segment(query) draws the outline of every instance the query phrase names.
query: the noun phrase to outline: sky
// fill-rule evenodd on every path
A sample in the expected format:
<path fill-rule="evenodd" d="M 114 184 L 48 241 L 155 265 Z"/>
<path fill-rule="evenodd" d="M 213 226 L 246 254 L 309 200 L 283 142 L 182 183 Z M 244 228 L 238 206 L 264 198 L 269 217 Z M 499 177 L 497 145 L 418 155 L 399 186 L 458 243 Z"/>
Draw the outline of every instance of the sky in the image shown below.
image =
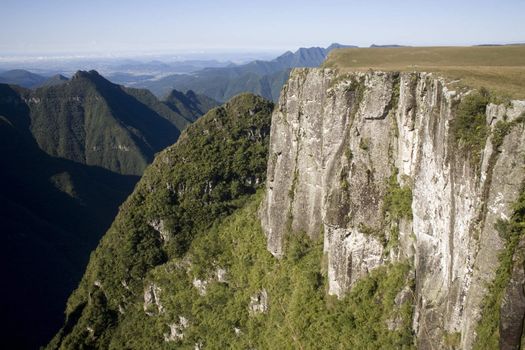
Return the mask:
<path fill-rule="evenodd" d="M 0 0 L 0 54 L 102 53 L 147 52 L 175 52 L 204 50 L 227 51 L 281 51 L 313 46 L 327 46 L 333 42 L 363 46 L 374 44 L 397 44 L 417 46 L 460 45 L 525 42 L 525 0 L 436 0 L 396 0 L 319 0 L 315 1 L 275 0 L 106 0 Z"/>

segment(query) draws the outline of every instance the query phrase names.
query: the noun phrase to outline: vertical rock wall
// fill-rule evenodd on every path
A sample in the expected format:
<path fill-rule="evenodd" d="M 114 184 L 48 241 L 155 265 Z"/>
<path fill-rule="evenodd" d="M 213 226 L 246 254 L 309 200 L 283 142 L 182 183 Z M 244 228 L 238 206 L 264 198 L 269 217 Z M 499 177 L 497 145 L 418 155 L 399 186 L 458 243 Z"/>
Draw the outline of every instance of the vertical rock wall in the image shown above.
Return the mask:
<path fill-rule="evenodd" d="M 373 72 L 344 75 L 328 69 L 296 69 L 283 89 L 278 107 L 273 113 L 266 197 L 261 208 L 261 221 L 267 236 L 269 251 L 279 258 L 283 253 L 286 233 L 305 232 L 314 239 L 324 236 L 324 249 L 328 259 L 329 293 L 342 297 L 358 279 L 381 264 L 407 259 L 413 263 L 416 282 L 414 328 L 418 335 L 418 348 L 425 349 L 440 343 L 446 334 L 461 333 L 461 347 L 469 349 L 475 339 L 475 327 L 480 317 L 480 305 L 497 267 L 498 252 L 504 245 L 493 226 L 497 219 L 510 217 L 510 204 L 515 201 L 525 177 L 525 134 L 523 124 L 517 124 L 504 139 L 499 150 L 494 150 L 489 139 L 482 153 L 482 166 L 473 167 L 450 139 L 450 122 L 454 117 L 454 107 L 464 96 L 448 89 L 445 81 L 426 73 L 395 73 Z M 398 184 L 412 188 L 412 217 L 393 221 L 385 211 L 384 199 L 392 176 L 397 176 Z M 510 121 L 520 116 L 525 109 L 525 101 L 514 101 L 509 105 L 490 105 L 487 109 L 487 123 L 492 129 L 498 120 L 505 118 Z"/>

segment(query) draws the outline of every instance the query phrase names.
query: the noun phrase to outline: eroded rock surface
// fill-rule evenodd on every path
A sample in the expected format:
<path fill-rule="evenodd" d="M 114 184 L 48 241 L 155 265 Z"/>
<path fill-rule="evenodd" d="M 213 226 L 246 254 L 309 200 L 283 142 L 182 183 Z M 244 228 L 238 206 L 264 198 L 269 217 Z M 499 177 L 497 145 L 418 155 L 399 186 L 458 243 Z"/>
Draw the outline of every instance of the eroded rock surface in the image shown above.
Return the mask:
<path fill-rule="evenodd" d="M 516 125 L 504 139 L 500 147 L 496 150 L 489 137 L 481 154 L 480 163 L 473 165 L 469 155 L 460 152 L 451 135 L 451 122 L 455 117 L 456 106 L 468 92 L 453 91 L 444 80 L 428 73 L 394 73 L 376 72 L 341 74 L 329 69 L 295 69 L 282 91 L 280 101 L 272 117 L 272 123 L 266 195 L 260 210 L 262 225 L 267 237 L 268 249 L 275 257 L 282 257 L 284 237 L 289 232 L 304 232 L 315 239 L 324 234 L 324 249 L 328 262 L 329 293 L 343 297 L 356 281 L 378 266 L 400 260 L 410 260 L 416 276 L 414 326 L 420 350 L 443 346 L 444 334 L 461 334 L 461 348 L 470 349 L 475 339 L 475 329 L 480 317 L 482 301 L 495 274 L 499 253 L 504 243 L 494 228 L 495 221 L 510 217 L 512 203 L 516 200 L 525 177 L 525 129 L 523 123 Z M 401 186 L 408 186 L 412 191 L 411 215 L 394 221 L 385 210 L 385 196 L 389 190 L 388 183 L 393 175 Z M 486 119 L 489 130 L 493 130 L 499 120 L 513 121 L 525 112 L 525 101 L 514 101 L 509 104 L 487 106 Z"/>
<path fill-rule="evenodd" d="M 164 308 L 160 300 L 161 288 L 157 286 L 157 285 L 153 283 L 148 285 L 145 289 L 144 294 L 144 301 L 143 308 L 146 314 L 150 316 L 163 312 Z"/>
<path fill-rule="evenodd" d="M 266 290 L 264 289 L 263 289 L 258 292 L 250 297 L 249 310 L 250 314 L 265 313 L 267 312 L 268 308 L 268 295 Z"/>

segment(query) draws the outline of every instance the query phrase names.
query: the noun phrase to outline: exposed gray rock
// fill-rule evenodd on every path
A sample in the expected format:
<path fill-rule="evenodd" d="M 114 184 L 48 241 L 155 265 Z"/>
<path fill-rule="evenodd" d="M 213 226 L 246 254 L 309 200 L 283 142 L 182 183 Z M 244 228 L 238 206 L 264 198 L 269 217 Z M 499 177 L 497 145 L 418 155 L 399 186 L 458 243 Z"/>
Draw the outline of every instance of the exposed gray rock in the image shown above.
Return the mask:
<path fill-rule="evenodd" d="M 284 236 L 290 232 L 304 232 L 314 239 L 324 233 L 324 249 L 328 262 L 329 293 L 342 297 L 357 280 L 379 265 L 408 258 L 413 263 L 416 281 L 414 330 L 418 333 L 418 349 L 442 348 L 444 334 L 461 334 L 461 349 L 471 349 L 475 337 L 475 328 L 480 318 L 481 304 L 489 283 L 493 280 L 503 242 L 493 227 L 498 218 L 508 218 L 525 177 L 525 130 L 522 124 L 515 126 L 498 150 L 494 150 L 489 139 L 481 155 L 481 166 L 472 166 L 451 140 L 450 127 L 456 105 L 466 94 L 448 88 L 446 81 L 429 73 L 392 73 L 376 72 L 341 74 L 329 69 L 295 69 L 282 91 L 280 100 L 272 118 L 266 194 L 260 209 L 261 222 L 267 238 L 268 250 L 277 257 L 283 256 Z M 412 188 L 412 218 L 393 223 L 384 212 L 384 201 L 388 180 L 397 169 L 397 182 Z M 509 105 L 489 105 L 486 114 L 487 125 L 491 128 L 504 117 L 513 120 L 525 111 L 525 101 L 514 101 Z M 393 225 L 397 225 L 399 232 L 396 244 L 384 244 L 390 237 Z"/>
<path fill-rule="evenodd" d="M 165 342 L 170 342 L 174 341 L 181 340 L 184 338 L 184 330 L 189 327 L 189 320 L 183 316 L 179 316 L 179 321 L 175 323 L 168 324 L 168 326 L 170 330 L 170 332 L 164 334 L 164 338 Z M 196 346 L 197 348 L 197 343 Z"/>
<path fill-rule="evenodd" d="M 328 267 L 329 293 L 340 297 L 344 296 L 345 292 L 350 289 L 353 284 L 362 277 L 367 275 L 370 270 L 382 264 L 383 260 L 382 256 L 383 248 L 382 244 L 372 237 L 357 230 L 349 230 L 342 228 L 336 228 L 325 225 L 325 240 L 324 244 L 325 252 L 330 258 Z"/>
<path fill-rule="evenodd" d="M 266 289 L 262 289 L 262 290 L 258 292 L 254 295 L 250 297 L 249 311 L 252 315 L 260 313 L 266 313 L 268 309 L 268 295 Z"/>
<path fill-rule="evenodd" d="M 388 111 L 388 105 L 392 99 L 393 81 L 388 74 L 379 73 L 375 74 L 369 74 L 365 76 L 363 97 L 359 104 L 359 114 L 365 119 L 382 119 L 386 118 Z"/>
<path fill-rule="evenodd" d="M 216 277 L 218 282 L 223 283 L 227 283 L 228 281 L 227 274 L 227 270 L 223 268 L 217 268 L 216 273 Z"/>
<path fill-rule="evenodd" d="M 192 282 L 193 286 L 197 289 L 198 293 L 202 296 L 206 295 L 207 285 L 208 287 L 208 281 L 194 278 Z"/>
<path fill-rule="evenodd" d="M 144 294 L 144 301 L 143 308 L 145 312 L 148 316 L 152 316 L 163 312 L 164 308 L 160 300 L 161 288 L 154 283 L 150 283 L 145 289 Z"/>
<path fill-rule="evenodd" d="M 470 348 L 475 338 L 474 330 L 481 316 L 480 311 L 480 305 L 486 293 L 486 286 L 494 279 L 498 261 L 498 255 L 504 244 L 493 225 L 500 219 L 508 219 L 512 213 L 512 205 L 517 198 L 525 177 L 525 128 L 523 123 L 514 127 L 504 140 L 493 166 L 489 166 L 490 155 L 492 154 L 492 145 L 489 138 L 485 150 L 481 178 L 485 192 L 483 198 L 487 209 L 479 211 L 482 219 L 473 236 L 479 231 L 479 238 L 469 250 L 469 254 L 475 256 L 475 260 L 470 266 L 469 273 L 472 277 L 469 285 L 464 286 L 469 288 L 465 292 L 465 303 L 463 317 L 458 323 L 463 326 L 457 328 L 462 330 L 462 348 Z M 514 101 L 511 107 L 507 107 L 506 114 L 509 120 L 513 120 L 525 111 L 525 103 Z M 458 252 L 457 260 L 461 261 L 464 257 Z"/>
<path fill-rule="evenodd" d="M 160 237 L 163 242 L 168 242 L 170 238 L 170 231 L 166 228 L 164 220 L 160 219 L 151 220 L 148 224 L 155 230 L 160 234 Z"/>

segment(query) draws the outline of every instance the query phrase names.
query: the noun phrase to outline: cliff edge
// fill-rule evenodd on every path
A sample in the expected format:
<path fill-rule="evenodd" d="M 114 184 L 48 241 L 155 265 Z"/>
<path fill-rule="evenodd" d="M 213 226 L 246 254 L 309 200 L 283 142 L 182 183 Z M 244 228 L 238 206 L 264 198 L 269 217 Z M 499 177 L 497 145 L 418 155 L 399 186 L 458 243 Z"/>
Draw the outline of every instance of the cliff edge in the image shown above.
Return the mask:
<path fill-rule="evenodd" d="M 282 91 L 280 101 L 272 117 L 266 194 L 260 209 L 262 226 L 267 238 L 267 248 L 276 258 L 283 255 L 288 234 L 303 232 L 315 239 L 323 236 L 327 261 L 329 293 L 342 298 L 358 280 L 380 266 L 402 261 L 410 263 L 415 278 L 413 327 L 419 349 L 443 348 L 452 345 L 467 349 L 475 346 L 478 325 L 500 262 L 499 255 L 509 244 L 497 229 L 498 223 L 507 222 L 512 216 L 525 179 L 525 134 L 524 119 L 525 101 L 497 101 L 485 91 L 456 91 L 443 79 L 431 73 L 385 72 L 377 71 L 346 73 L 321 68 L 317 69 L 295 69 Z M 502 307 L 499 330 L 503 339 L 505 318 L 523 310 Z M 523 293 L 508 302 L 523 303 Z M 519 345 L 521 333 L 516 337 Z"/>

